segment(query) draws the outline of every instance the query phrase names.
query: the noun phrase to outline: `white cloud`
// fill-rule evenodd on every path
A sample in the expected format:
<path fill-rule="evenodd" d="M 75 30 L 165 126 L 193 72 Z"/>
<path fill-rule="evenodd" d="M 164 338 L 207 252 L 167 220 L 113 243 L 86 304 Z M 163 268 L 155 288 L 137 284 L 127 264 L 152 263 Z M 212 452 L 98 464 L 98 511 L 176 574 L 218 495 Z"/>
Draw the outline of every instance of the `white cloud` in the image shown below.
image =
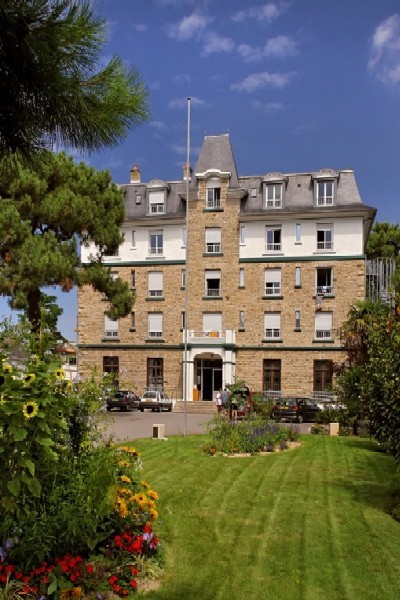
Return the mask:
<path fill-rule="evenodd" d="M 232 20 L 236 22 L 242 22 L 246 21 L 250 19 L 254 19 L 260 22 L 264 21 L 271 22 L 282 14 L 286 8 L 286 4 L 278 2 L 278 3 L 271 2 L 261 6 L 253 7 L 240 11 L 236 13 L 232 16 Z"/>
<path fill-rule="evenodd" d="M 243 44 L 238 47 L 238 51 L 245 62 L 256 62 L 268 58 L 285 58 L 290 56 L 294 56 L 298 54 L 297 46 L 297 42 L 287 36 L 282 35 L 269 39 L 264 47 L 252 47 L 247 44 Z"/>
<path fill-rule="evenodd" d="M 188 101 L 187 97 L 183 97 L 181 98 L 177 98 L 170 101 L 168 105 L 169 108 L 175 108 L 182 109 L 187 107 Z M 206 106 L 206 105 L 205 101 L 200 99 L 196 97 L 191 97 L 191 106 L 202 107 Z"/>
<path fill-rule="evenodd" d="M 157 130 L 163 130 L 167 128 L 166 124 L 160 121 L 153 120 L 148 124 L 152 127 Z"/>
<path fill-rule="evenodd" d="M 179 41 L 186 41 L 194 38 L 198 39 L 202 34 L 206 27 L 212 20 L 211 18 L 194 12 L 189 16 L 184 17 L 179 23 L 168 26 L 168 33 L 170 37 Z"/>
<path fill-rule="evenodd" d="M 134 27 L 135 31 L 140 32 L 144 32 L 148 30 L 148 25 L 143 23 L 136 23 L 138 24 L 134 24 Z"/>
<path fill-rule="evenodd" d="M 368 64 L 368 68 L 376 74 L 377 78 L 386 83 L 395 84 L 400 83 L 400 14 L 394 14 L 378 25 L 372 37 L 370 58 Z"/>
<path fill-rule="evenodd" d="M 204 46 L 202 52 L 203 55 L 209 55 L 213 53 L 222 52 L 230 52 L 234 49 L 234 45 L 233 41 L 229 38 L 219 36 L 217 33 L 210 31 L 203 36 Z"/>
<path fill-rule="evenodd" d="M 269 113 L 273 113 L 278 112 L 284 109 L 284 107 L 282 103 L 275 102 L 271 102 L 263 103 L 259 101 L 254 101 L 253 100 L 252 105 L 254 109 Z"/>
<path fill-rule="evenodd" d="M 255 91 L 268 85 L 277 88 L 284 88 L 288 83 L 295 73 L 276 73 L 262 72 L 260 73 L 255 73 L 248 76 L 240 82 L 231 85 L 232 90 L 244 91 L 250 93 Z"/>
<path fill-rule="evenodd" d="M 179 75 L 175 75 L 174 78 L 174 82 L 179 83 L 190 83 L 191 81 L 191 76 L 187 74 L 181 74 Z"/>

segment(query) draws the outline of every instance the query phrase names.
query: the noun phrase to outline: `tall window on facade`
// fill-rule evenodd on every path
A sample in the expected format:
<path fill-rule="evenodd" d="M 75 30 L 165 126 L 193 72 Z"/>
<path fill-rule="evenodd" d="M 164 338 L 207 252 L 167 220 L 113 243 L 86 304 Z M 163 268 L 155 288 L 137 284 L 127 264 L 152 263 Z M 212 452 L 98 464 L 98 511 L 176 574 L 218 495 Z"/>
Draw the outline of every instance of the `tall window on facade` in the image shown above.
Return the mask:
<path fill-rule="evenodd" d="M 133 290 L 136 288 L 136 274 L 135 270 L 132 269 L 130 275 L 130 289 Z"/>
<path fill-rule="evenodd" d="M 266 208 L 282 208 L 282 194 L 283 188 L 282 183 L 275 183 L 273 184 L 268 184 L 266 187 Z"/>
<path fill-rule="evenodd" d="M 149 214 L 161 214 L 165 212 L 165 191 L 149 191 Z"/>
<path fill-rule="evenodd" d="M 245 225 L 240 225 L 240 244 L 243 245 L 245 244 L 246 240 L 246 229 Z"/>
<path fill-rule="evenodd" d="M 206 200 L 206 209 L 217 209 L 221 208 L 221 191 L 220 184 L 219 180 L 215 181 L 209 180 L 207 185 Z"/>
<path fill-rule="evenodd" d="M 181 274 L 181 286 L 184 290 L 186 287 L 186 270 L 184 269 L 182 269 Z"/>
<path fill-rule="evenodd" d="M 186 247 L 187 235 L 187 230 L 185 226 L 183 229 L 182 227 L 182 247 Z"/>
<path fill-rule="evenodd" d="M 221 297 L 221 272 L 218 270 L 209 270 L 205 272 L 205 297 Z"/>
<path fill-rule="evenodd" d="M 204 335 L 212 337 L 220 337 L 222 334 L 222 313 L 203 313 L 203 331 Z"/>
<path fill-rule="evenodd" d="M 315 312 L 315 338 L 318 340 L 330 340 L 332 337 L 332 312 Z"/>
<path fill-rule="evenodd" d="M 333 295 L 333 287 L 332 268 L 316 268 L 316 295 Z"/>
<path fill-rule="evenodd" d="M 281 296 L 281 269 L 265 269 L 265 296 Z"/>
<path fill-rule="evenodd" d="M 314 360 L 314 391 L 317 392 L 332 391 L 333 375 L 333 362 L 330 360 Z"/>
<path fill-rule="evenodd" d="M 295 286 L 296 288 L 300 288 L 301 286 L 301 267 L 295 267 Z"/>
<path fill-rule="evenodd" d="M 300 330 L 301 328 L 301 314 L 300 310 L 295 310 L 295 330 Z"/>
<path fill-rule="evenodd" d="M 245 272 L 244 268 L 240 268 L 239 271 L 239 287 L 244 287 L 245 285 Z"/>
<path fill-rule="evenodd" d="M 148 389 L 156 389 L 163 390 L 163 358 L 147 358 L 147 385 Z"/>
<path fill-rule="evenodd" d="M 161 230 L 150 231 L 149 238 L 149 255 L 163 255 L 163 231 Z"/>
<path fill-rule="evenodd" d="M 131 246 L 132 248 L 136 248 L 136 232 L 137 231 L 133 230 L 131 232 Z"/>
<path fill-rule="evenodd" d="M 281 251 L 282 247 L 281 236 L 281 228 L 280 224 L 275 226 L 266 226 L 266 252 L 274 252 Z"/>
<path fill-rule="evenodd" d="M 110 319 L 107 315 L 104 315 L 104 333 L 105 337 L 110 338 L 118 338 L 118 320 L 114 320 Z"/>
<path fill-rule="evenodd" d="M 135 315 L 135 311 L 131 311 L 131 314 L 130 331 L 135 331 L 136 320 Z"/>
<path fill-rule="evenodd" d="M 221 228 L 206 228 L 205 233 L 205 253 L 221 253 Z"/>
<path fill-rule="evenodd" d="M 119 385 L 119 356 L 103 356 L 103 375 L 109 377 L 113 385 L 115 385 L 118 389 Z"/>
<path fill-rule="evenodd" d="M 302 233 L 301 229 L 301 224 L 297 223 L 295 227 L 295 243 L 299 244 L 300 242 L 301 244 L 301 233 Z"/>
<path fill-rule="evenodd" d="M 242 310 L 240 310 L 239 313 L 239 330 L 244 330 L 245 328 L 245 312 Z"/>
<path fill-rule="evenodd" d="M 270 340 L 279 340 L 281 337 L 281 317 L 280 313 L 276 312 L 267 312 L 264 316 L 265 339 Z"/>
<path fill-rule="evenodd" d="M 163 271 L 150 271 L 148 274 L 148 297 L 163 297 Z"/>
<path fill-rule="evenodd" d="M 281 359 L 264 359 L 263 364 L 263 391 L 274 392 L 281 392 Z"/>
<path fill-rule="evenodd" d="M 316 195 L 315 202 L 317 206 L 329 206 L 333 205 L 334 195 L 334 180 L 325 180 L 323 181 L 317 181 L 315 185 L 315 191 Z"/>
<path fill-rule="evenodd" d="M 333 224 L 317 224 L 317 251 L 333 251 Z"/>
<path fill-rule="evenodd" d="M 163 313 L 148 313 L 148 338 L 162 339 L 163 334 Z"/>

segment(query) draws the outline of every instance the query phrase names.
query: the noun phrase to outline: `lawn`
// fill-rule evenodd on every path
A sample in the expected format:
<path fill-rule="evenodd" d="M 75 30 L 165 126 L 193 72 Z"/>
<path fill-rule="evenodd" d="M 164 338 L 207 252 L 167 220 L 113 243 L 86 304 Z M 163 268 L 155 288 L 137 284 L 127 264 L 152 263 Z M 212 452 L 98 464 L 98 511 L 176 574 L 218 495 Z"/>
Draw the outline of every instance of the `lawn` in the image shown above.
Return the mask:
<path fill-rule="evenodd" d="M 393 600 L 399 597 L 400 571 L 400 525 L 387 512 L 391 492 L 400 486 L 400 476 L 391 457 L 379 451 L 375 443 L 364 439 L 321 436 L 302 436 L 303 445 L 298 449 L 262 456 L 234 458 L 204 456 L 199 448 L 207 438 L 203 436 L 172 437 L 167 440 L 137 440 L 134 445 L 142 454 L 145 476 L 159 493 L 161 498 L 159 532 L 165 546 L 165 578 L 161 588 L 146 594 L 148 598 L 178 600 L 286 600 L 326 598 L 330 600 Z"/>

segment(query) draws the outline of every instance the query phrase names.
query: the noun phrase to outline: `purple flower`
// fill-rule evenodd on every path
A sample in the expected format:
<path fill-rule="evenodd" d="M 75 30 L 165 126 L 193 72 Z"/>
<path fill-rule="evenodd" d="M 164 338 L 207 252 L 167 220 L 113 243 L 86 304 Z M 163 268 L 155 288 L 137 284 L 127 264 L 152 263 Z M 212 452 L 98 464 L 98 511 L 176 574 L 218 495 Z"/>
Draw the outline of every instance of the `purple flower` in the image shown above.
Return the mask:
<path fill-rule="evenodd" d="M 0 559 L 2 562 L 5 561 L 7 554 L 3 549 L 4 548 L 0 547 Z"/>
<path fill-rule="evenodd" d="M 13 545 L 13 540 L 9 538 L 5 541 L 5 547 L 6 549 L 10 549 Z"/>

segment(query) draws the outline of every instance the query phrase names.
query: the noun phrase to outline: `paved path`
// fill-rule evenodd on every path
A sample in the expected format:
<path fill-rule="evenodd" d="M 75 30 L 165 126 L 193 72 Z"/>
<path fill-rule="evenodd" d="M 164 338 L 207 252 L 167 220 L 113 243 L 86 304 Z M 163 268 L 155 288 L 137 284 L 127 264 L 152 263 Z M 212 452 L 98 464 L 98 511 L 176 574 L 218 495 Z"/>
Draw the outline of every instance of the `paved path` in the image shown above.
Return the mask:
<path fill-rule="evenodd" d="M 192 434 L 207 433 L 207 423 L 209 423 L 213 415 L 207 414 L 196 414 L 188 413 L 186 416 L 186 427 L 184 413 L 165 412 L 159 413 L 154 413 L 150 411 L 139 412 L 135 410 L 131 412 L 112 411 L 104 415 L 108 424 L 108 432 L 113 434 L 118 440 L 123 441 L 153 437 L 153 425 L 158 424 L 164 424 L 165 428 L 165 437 L 176 435 Z M 306 423 L 297 426 L 301 433 L 308 433 L 311 424 Z"/>
<path fill-rule="evenodd" d="M 129 440 L 153 437 L 153 424 L 165 424 L 165 437 L 174 435 L 195 434 L 207 432 L 207 423 L 211 420 L 213 415 L 207 414 L 186 414 L 186 427 L 184 413 L 165 412 L 159 413 L 148 411 L 142 412 L 135 410 L 130 412 L 112 411 L 105 415 L 108 424 L 108 431 L 116 436 L 117 440 Z"/>

